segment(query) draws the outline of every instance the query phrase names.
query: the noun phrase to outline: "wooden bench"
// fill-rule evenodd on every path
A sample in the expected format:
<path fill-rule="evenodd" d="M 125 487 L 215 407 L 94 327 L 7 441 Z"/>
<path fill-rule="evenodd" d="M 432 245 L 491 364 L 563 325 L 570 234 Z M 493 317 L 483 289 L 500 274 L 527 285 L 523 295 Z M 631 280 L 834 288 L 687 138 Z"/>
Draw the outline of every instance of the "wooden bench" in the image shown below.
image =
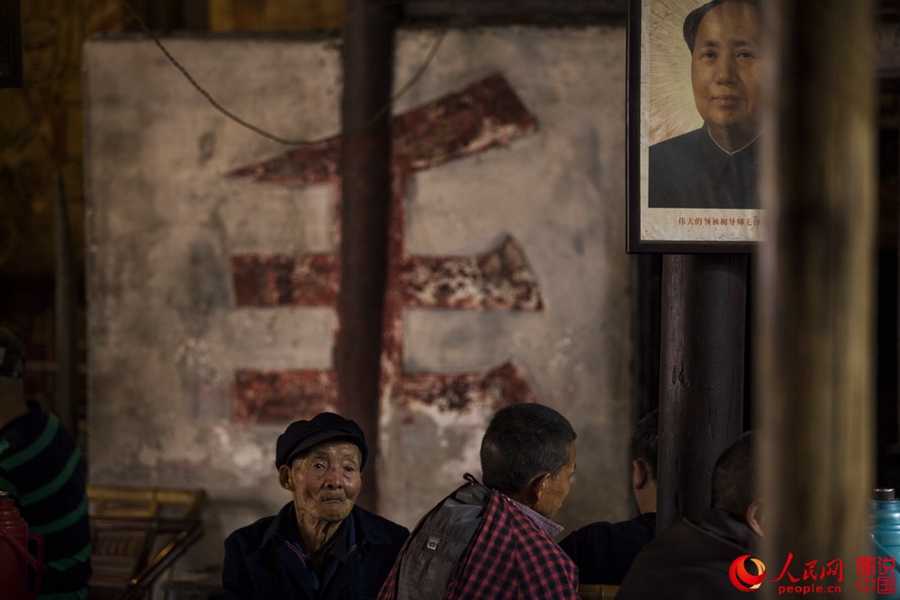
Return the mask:
<path fill-rule="evenodd" d="M 582 600 L 609 600 L 614 598 L 620 586 L 600 584 L 581 584 L 579 587 L 579 595 Z"/>

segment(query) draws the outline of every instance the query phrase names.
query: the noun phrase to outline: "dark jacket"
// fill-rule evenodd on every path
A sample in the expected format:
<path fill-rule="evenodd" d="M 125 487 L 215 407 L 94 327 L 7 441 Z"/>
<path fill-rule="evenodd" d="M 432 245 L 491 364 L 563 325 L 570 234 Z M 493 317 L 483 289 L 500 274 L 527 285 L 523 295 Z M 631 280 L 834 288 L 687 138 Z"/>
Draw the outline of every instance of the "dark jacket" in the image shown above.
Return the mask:
<path fill-rule="evenodd" d="M 85 490 L 86 470 L 81 451 L 73 438 L 54 415 L 43 411 L 37 403 L 28 401 L 29 412 L 0 428 L 0 489 L 9 493 L 22 517 L 27 522 L 29 534 L 40 534 L 43 538 L 43 563 L 46 568 L 42 575 L 40 588 L 41 596 L 87 595 L 90 574 L 91 538 L 88 514 L 88 501 Z M 5 598 L 6 590 L 0 590 L 0 598 Z M 0 564 L 0 571 L 6 565 Z"/>
<path fill-rule="evenodd" d="M 748 594 L 732 585 L 728 570 L 736 558 L 753 553 L 759 538 L 744 522 L 724 511 L 707 508 L 696 522 L 682 519 L 658 535 L 637 555 L 616 596 L 616 600 L 655 600 L 662 598 L 669 600 L 747 600 Z"/>
<path fill-rule="evenodd" d="M 594 584 L 620 585 L 638 552 L 654 537 L 656 525 L 656 512 L 643 514 L 628 521 L 614 523 L 606 522 L 591 523 L 573 532 L 560 542 L 560 547 L 572 558 L 579 570 L 579 583 Z"/>
<path fill-rule="evenodd" d="M 331 552 L 336 570 L 324 577 L 322 588 L 317 593 L 311 588 L 306 567 L 297 550 L 287 540 L 298 538 L 293 502 L 284 506 L 277 515 L 261 519 L 232 533 L 225 541 L 223 584 L 227 600 L 374 600 L 409 532 L 405 528 L 356 506 L 352 510 L 347 522 L 352 524 L 352 531 L 341 538 L 350 542 Z"/>
<path fill-rule="evenodd" d="M 705 127 L 655 144 L 649 150 L 648 194 L 650 208 L 759 209 L 759 201 L 757 189 L 758 139 L 739 151 L 730 154 L 721 149 L 713 140 Z"/>

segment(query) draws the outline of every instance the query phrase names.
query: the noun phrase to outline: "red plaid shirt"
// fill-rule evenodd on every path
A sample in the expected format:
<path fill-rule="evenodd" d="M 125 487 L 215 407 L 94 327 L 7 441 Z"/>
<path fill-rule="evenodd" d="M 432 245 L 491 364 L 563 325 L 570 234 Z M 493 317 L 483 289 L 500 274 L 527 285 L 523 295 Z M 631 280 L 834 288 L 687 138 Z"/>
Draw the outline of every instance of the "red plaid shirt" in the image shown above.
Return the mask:
<path fill-rule="evenodd" d="M 449 584 L 442 600 L 579 600 L 577 567 L 559 546 L 504 495 L 494 491 L 491 496 L 482 521 L 464 558 L 459 576 Z M 404 553 L 402 549 L 379 595 L 378 600 L 392 600 L 396 599 L 398 568 Z"/>

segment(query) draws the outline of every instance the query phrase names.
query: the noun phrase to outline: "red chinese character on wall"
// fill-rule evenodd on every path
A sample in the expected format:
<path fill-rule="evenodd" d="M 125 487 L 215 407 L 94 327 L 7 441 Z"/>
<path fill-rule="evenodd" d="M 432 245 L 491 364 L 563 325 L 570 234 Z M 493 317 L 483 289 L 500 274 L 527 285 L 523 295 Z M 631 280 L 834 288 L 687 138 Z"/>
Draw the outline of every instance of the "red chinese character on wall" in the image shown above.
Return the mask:
<path fill-rule="evenodd" d="M 392 191 L 388 280 L 386 287 L 382 365 L 382 387 L 391 390 L 391 398 L 399 407 L 416 401 L 443 411 L 462 411 L 474 404 L 490 405 L 537 401 L 524 370 L 512 359 L 474 371 L 446 373 L 406 373 L 403 368 L 404 310 L 413 309 L 542 311 L 543 303 L 536 275 L 531 269 L 521 246 L 509 235 L 490 251 L 472 256 L 421 256 L 408 254 L 405 247 L 407 182 L 415 173 L 500 146 L 536 130 L 536 120 L 501 75 L 493 74 L 464 88 L 392 118 Z M 317 254 L 289 255 L 238 254 L 230 257 L 235 303 L 238 308 L 335 307 L 340 282 L 339 227 L 333 228 L 333 252 Z M 320 412 L 338 404 L 334 369 L 253 369 L 235 370 L 233 418 L 239 421 L 263 423 L 283 422 Z M 340 212 L 341 183 L 340 162 L 342 135 L 299 146 L 281 155 L 233 170 L 228 176 L 260 183 L 287 186 L 333 184 L 337 216 Z"/>

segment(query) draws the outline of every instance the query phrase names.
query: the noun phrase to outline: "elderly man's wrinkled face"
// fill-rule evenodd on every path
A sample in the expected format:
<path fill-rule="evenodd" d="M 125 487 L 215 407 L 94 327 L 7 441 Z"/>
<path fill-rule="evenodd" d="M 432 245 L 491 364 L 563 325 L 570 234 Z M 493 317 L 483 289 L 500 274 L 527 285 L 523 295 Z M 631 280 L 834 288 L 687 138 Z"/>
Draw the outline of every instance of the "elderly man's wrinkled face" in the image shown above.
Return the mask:
<path fill-rule="evenodd" d="M 354 443 L 337 440 L 324 442 L 315 446 L 304 455 L 293 460 L 291 466 L 283 466 L 279 472 L 280 481 L 284 488 L 292 491 L 294 503 L 299 519 L 305 520 L 309 519 L 332 523 L 344 520 L 349 514 L 361 489 L 362 481 L 360 469 L 361 457 L 360 449 Z"/>
<path fill-rule="evenodd" d="M 758 134 L 759 127 L 761 58 L 759 49 L 760 19 L 759 10 L 754 6 L 740 1 L 727 1 L 709 10 L 700 22 L 692 55 L 691 77 L 695 102 L 699 114 L 707 124 L 712 137 L 726 150 L 733 152 L 750 143 Z"/>
<path fill-rule="evenodd" d="M 576 445 L 573 441 L 569 446 L 570 454 L 569 462 L 555 475 L 551 475 L 546 481 L 537 503 L 532 509 L 548 518 L 552 518 L 561 507 L 570 490 L 571 480 L 576 468 Z"/>

